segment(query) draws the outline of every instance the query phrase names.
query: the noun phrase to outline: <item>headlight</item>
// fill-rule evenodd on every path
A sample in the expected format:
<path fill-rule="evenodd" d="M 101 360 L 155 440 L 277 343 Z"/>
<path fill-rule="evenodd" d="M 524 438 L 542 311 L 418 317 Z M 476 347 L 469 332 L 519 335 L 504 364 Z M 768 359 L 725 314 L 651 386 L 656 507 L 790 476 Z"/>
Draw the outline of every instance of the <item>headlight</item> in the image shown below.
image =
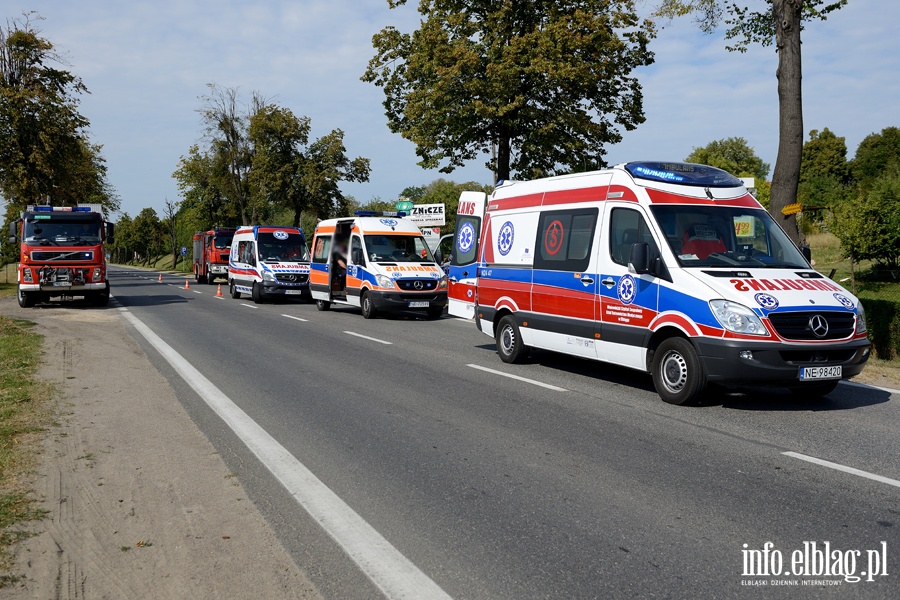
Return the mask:
<path fill-rule="evenodd" d="M 263 280 L 265 281 L 274 282 L 277 280 L 276 279 L 273 273 L 264 270 L 263 275 Z"/>
<path fill-rule="evenodd" d="M 446 289 L 447 287 L 447 278 L 446 276 L 442 276 L 439 281 L 438 288 L 439 289 Z"/>
<path fill-rule="evenodd" d="M 734 333 L 753 335 L 767 335 L 767 331 L 758 317 L 752 310 L 740 304 L 724 300 L 711 300 L 709 304 L 716 318 L 725 329 Z"/>
<path fill-rule="evenodd" d="M 376 280 L 379 287 L 386 288 L 394 288 L 395 286 L 394 281 L 389 277 L 382 275 L 376 275 Z"/>
<path fill-rule="evenodd" d="M 26 268 L 22 270 L 23 276 L 23 281 L 29 283 L 33 283 L 33 277 L 31 269 Z"/>
<path fill-rule="evenodd" d="M 864 307 L 861 302 L 858 302 L 857 307 L 857 318 L 856 333 L 859 334 L 865 333 L 867 330 Z"/>
<path fill-rule="evenodd" d="M 93 271 L 92 277 L 92 281 L 97 282 L 102 281 L 102 269 L 98 268 L 94 268 Z"/>

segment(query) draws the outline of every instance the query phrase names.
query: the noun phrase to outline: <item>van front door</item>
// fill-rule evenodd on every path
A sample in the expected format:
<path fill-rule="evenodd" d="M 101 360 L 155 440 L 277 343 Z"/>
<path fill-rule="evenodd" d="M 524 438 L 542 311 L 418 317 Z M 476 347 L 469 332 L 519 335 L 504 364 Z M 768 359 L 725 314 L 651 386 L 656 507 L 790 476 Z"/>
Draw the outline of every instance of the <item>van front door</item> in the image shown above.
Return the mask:
<path fill-rule="evenodd" d="M 646 342 L 649 337 L 649 325 L 657 314 L 659 289 L 658 278 L 650 274 L 639 274 L 631 272 L 628 265 L 632 245 L 637 242 L 648 242 L 651 256 L 659 256 L 658 245 L 643 213 L 632 204 L 625 205 L 608 201 L 601 240 L 598 293 L 600 304 L 600 314 L 598 321 L 602 350 L 608 361 L 638 369 L 645 370 Z"/>
<path fill-rule="evenodd" d="M 460 197 L 457 213 L 456 224 L 448 276 L 448 313 L 453 316 L 470 319 L 475 316 L 477 269 L 480 263 L 480 238 L 487 197 L 483 192 L 463 192 Z"/>

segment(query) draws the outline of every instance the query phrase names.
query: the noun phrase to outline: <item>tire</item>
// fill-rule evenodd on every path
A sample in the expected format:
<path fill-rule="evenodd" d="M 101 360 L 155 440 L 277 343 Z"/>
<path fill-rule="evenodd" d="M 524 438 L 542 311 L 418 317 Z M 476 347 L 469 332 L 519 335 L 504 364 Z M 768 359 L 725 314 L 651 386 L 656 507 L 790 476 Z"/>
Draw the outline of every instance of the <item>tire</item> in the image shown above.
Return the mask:
<path fill-rule="evenodd" d="M 252 288 L 251 297 L 254 303 L 259 304 L 263 301 L 259 285 L 254 281 Z"/>
<path fill-rule="evenodd" d="M 107 283 L 105 290 L 94 295 L 90 299 L 91 304 L 96 307 L 105 307 L 109 304 L 110 294 L 109 284 Z"/>
<path fill-rule="evenodd" d="M 33 307 L 35 303 L 35 299 L 33 294 L 29 292 L 25 292 L 18 288 L 17 291 L 17 300 L 20 307 L 24 308 L 28 308 Z"/>
<path fill-rule="evenodd" d="M 241 296 L 241 292 L 238 291 L 233 280 L 230 280 L 229 285 L 229 292 L 232 298 L 235 299 L 239 299 Z"/>
<path fill-rule="evenodd" d="M 206 283 L 210 285 L 214 285 L 214 282 L 216 278 L 216 276 L 212 273 L 207 270 L 206 281 Z"/>
<path fill-rule="evenodd" d="M 513 315 L 506 315 L 499 322 L 495 334 L 497 351 L 502 361 L 506 363 L 517 363 L 521 362 L 528 356 L 529 348 L 523 344 L 519 328 Z"/>
<path fill-rule="evenodd" d="M 444 307 L 429 307 L 426 311 L 427 317 L 430 319 L 439 319 L 443 315 Z"/>
<path fill-rule="evenodd" d="M 374 306 L 374 304 L 371 300 L 369 292 L 364 291 L 361 297 L 360 304 L 363 318 L 369 319 L 376 318 L 377 310 Z"/>
<path fill-rule="evenodd" d="M 321 311 L 327 311 L 330 309 L 331 303 L 327 301 L 321 300 L 316 300 L 316 305 L 318 310 Z"/>
<path fill-rule="evenodd" d="M 673 337 L 664 340 L 654 352 L 651 369 L 653 381 L 656 391 L 665 402 L 677 405 L 686 405 L 698 402 L 704 391 L 707 383 L 705 374 L 695 349 L 689 341 L 680 337 Z"/>
<path fill-rule="evenodd" d="M 790 391 L 798 398 L 809 400 L 814 400 L 822 397 L 830 393 L 835 390 L 840 380 L 811 383 L 791 387 Z"/>

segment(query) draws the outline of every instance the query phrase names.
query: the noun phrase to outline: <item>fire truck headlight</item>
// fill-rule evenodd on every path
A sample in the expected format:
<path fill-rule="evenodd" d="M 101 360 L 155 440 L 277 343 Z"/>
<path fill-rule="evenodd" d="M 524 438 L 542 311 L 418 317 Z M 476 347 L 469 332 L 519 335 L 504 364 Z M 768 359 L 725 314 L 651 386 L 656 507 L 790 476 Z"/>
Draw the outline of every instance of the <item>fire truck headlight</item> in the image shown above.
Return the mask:
<path fill-rule="evenodd" d="M 394 288 L 395 286 L 394 281 L 389 277 L 382 275 L 376 275 L 376 280 L 379 287 L 386 288 Z"/>
<path fill-rule="evenodd" d="M 98 282 L 102 281 L 102 271 L 100 268 L 96 268 L 94 269 L 93 270 L 92 277 L 92 281 L 94 282 Z"/>
<path fill-rule="evenodd" d="M 860 301 L 857 306 L 857 318 L 856 333 L 859 334 L 867 332 L 867 327 L 864 308 Z"/>
<path fill-rule="evenodd" d="M 767 335 L 767 331 L 757 315 L 750 309 L 740 304 L 724 300 L 711 300 L 709 304 L 715 317 L 726 330 L 736 333 L 750 335 Z"/>
<path fill-rule="evenodd" d="M 23 276 L 23 281 L 29 283 L 33 283 L 33 275 L 31 269 L 26 268 L 22 270 Z"/>

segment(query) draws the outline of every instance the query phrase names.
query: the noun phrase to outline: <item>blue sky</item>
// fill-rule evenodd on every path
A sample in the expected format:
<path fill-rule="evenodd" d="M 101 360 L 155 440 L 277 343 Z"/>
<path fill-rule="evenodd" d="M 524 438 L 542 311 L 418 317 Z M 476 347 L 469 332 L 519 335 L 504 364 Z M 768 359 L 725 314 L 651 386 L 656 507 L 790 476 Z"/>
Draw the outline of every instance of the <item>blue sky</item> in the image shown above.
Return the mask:
<path fill-rule="evenodd" d="M 417 1 L 390 11 L 386 0 L 131 0 L 122 2 L 111 0 L 3 0 L 3 17 L 13 18 L 33 9 L 46 19 L 38 24 L 44 35 L 68 56 L 68 69 L 82 78 L 92 94 L 82 97 L 81 112 L 90 119 L 92 140 L 103 145 L 111 182 L 122 198 L 122 208 L 133 216 L 148 205 L 161 212 L 165 199 L 180 199 L 172 174 L 181 156 L 203 137 L 198 109 L 208 82 L 241 89 L 246 99 L 252 90 L 311 119 L 315 137 L 341 127 L 349 155 L 370 157 L 373 170 L 368 184 L 344 184 L 341 189 L 363 203 L 374 197 L 393 200 L 405 186 L 426 184 L 437 178 L 488 183 L 493 179 L 480 159 L 448 175 L 419 168 L 413 145 L 387 129 L 381 89 L 358 80 L 372 55 L 371 36 L 389 23 L 409 32 L 418 24 Z M 725 137 L 741 136 L 774 168 L 777 145 L 776 55 L 773 48 L 751 47 L 747 54 L 727 53 L 722 35 L 705 36 L 687 18 L 666 25 L 651 46 L 657 55 L 655 65 L 636 71 L 644 90 L 646 122 L 606 150 L 609 164 L 634 160 L 681 160 L 695 148 Z M 803 33 L 804 130 L 828 128 L 845 138 L 851 158 L 863 137 L 889 126 L 900 126 L 900 2 L 853 0 L 825 22 L 811 23 Z"/>

